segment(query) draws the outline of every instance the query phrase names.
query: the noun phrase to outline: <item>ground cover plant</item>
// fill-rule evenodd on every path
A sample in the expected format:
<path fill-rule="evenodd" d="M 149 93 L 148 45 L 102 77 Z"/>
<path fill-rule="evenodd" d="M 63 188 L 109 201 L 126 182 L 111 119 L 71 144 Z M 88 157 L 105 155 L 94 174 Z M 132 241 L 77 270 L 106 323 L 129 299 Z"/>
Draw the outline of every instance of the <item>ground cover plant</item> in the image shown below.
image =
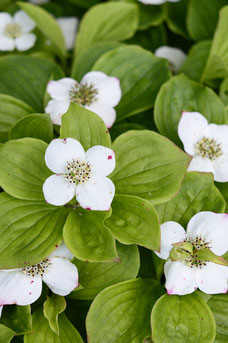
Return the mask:
<path fill-rule="evenodd" d="M 0 5 L 0 313 L 0 343 L 213 343 L 226 343 L 228 338 L 228 113 L 228 0 L 31 0 L 25 1 L 1 0 Z"/>

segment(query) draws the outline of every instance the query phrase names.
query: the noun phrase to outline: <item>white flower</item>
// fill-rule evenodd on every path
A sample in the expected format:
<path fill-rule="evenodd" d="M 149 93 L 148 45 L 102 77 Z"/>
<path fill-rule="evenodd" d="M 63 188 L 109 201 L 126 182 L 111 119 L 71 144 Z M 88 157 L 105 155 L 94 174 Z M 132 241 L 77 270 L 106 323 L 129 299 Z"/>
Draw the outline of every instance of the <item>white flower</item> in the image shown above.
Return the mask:
<path fill-rule="evenodd" d="M 167 259 L 174 243 L 178 243 L 182 242 L 189 243 L 194 251 L 183 260 L 172 261 L 170 259 L 166 262 L 164 270 L 166 279 L 166 287 L 168 294 L 177 294 L 182 295 L 191 293 L 198 288 L 202 291 L 209 294 L 223 293 L 227 292 L 228 267 L 207 261 L 197 260 L 199 252 L 205 249 L 210 249 L 215 254 L 220 256 L 227 252 L 228 246 L 228 214 L 218 214 L 211 212 L 200 212 L 192 217 L 188 224 L 186 233 L 180 224 L 170 221 L 161 225 L 161 252 L 156 254 L 163 259 Z"/>
<path fill-rule="evenodd" d="M 112 126 L 116 118 L 116 114 L 114 107 L 119 103 L 121 96 L 121 90 L 119 80 L 115 77 L 110 77 L 102 72 L 94 71 L 86 74 L 81 81 L 80 84 L 72 78 L 64 78 L 57 81 L 50 81 L 48 84 L 47 90 L 52 98 L 45 109 L 46 113 L 50 113 L 53 124 L 61 125 L 61 117 L 68 109 L 71 102 L 76 103 L 99 115 L 103 120 L 108 128 Z"/>
<path fill-rule="evenodd" d="M 23 268 L 0 270 L 0 306 L 13 304 L 22 305 L 27 305 L 33 303 L 40 297 L 42 290 L 42 279 L 50 289 L 56 294 L 63 296 L 67 295 L 77 287 L 78 287 L 78 272 L 76 266 L 69 261 L 74 257 L 67 248 L 63 242 L 59 247 L 44 260 L 37 264 Z"/>
<path fill-rule="evenodd" d="M 139 0 L 140 2 L 146 5 L 159 5 L 163 4 L 167 2 L 178 2 L 181 0 Z"/>
<path fill-rule="evenodd" d="M 50 0 L 30 0 L 28 1 L 34 4 L 39 5 L 46 3 L 50 2 L 48 1 Z"/>
<path fill-rule="evenodd" d="M 178 134 L 184 146 L 186 152 L 193 157 L 187 171 L 213 172 L 215 181 L 222 182 L 228 182 L 228 125 L 223 125 L 209 124 L 206 118 L 201 114 L 197 112 L 183 112 L 178 127 Z"/>
<path fill-rule="evenodd" d="M 77 140 L 70 138 L 64 139 L 54 139 L 47 148 L 45 155 L 45 162 L 49 169 L 56 174 L 47 178 L 43 186 L 44 197 L 48 203 L 58 206 L 66 204 L 76 195 L 76 199 L 83 208 L 94 210 L 108 211 L 115 193 L 115 188 L 113 183 L 107 176 L 115 169 L 115 156 L 112 150 L 103 146 L 98 145 L 91 148 L 85 153 L 84 149 Z"/>
<path fill-rule="evenodd" d="M 165 46 L 162 46 L 157 49 L 156 50 L 154 54 L 158 57 L 167 59 L 168 60 L 170 65 L 170 69 L 175 73 L 177 73 L 181 67 L 184 62 L 186 58 L 186 54 L 181 50 L 177 48 Z"/>
<path fill-rule="evenodd" d="M 56 20 L 61 29 L 63 33 L 66 45 L 66 49 L 69 50 L 73 49 L 76 35 L 77 28 L 79 21 L 80 20 L 76 17 L 60 17 L 62 18 L 57 18 Z"/>
<path fill-rule="evenodd" d="M 29 49 L 33 47 L 35 43 L 36 39 L 36 35 L 28 32 L 33 30 L 35 26 L 35 22 L 23 11 L 17 11 L 13 17 L 9 13 L 3 12 L 0 13 L 0 51 L 13 51 L 15 48 L 20 51 L 24 51 Z"/>

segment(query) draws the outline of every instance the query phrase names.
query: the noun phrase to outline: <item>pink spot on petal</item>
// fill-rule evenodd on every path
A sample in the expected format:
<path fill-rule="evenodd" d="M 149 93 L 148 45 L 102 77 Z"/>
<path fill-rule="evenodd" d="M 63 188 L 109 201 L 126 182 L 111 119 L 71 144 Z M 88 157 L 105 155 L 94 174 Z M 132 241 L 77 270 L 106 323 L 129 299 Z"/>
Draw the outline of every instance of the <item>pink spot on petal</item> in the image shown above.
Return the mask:
<path fill-rule="evenodd" d="M 108 160 L 112 159 L 112 156 L 110 154 L 108 157 Z"/>
<path fill-rule="evenodd" d="M 203 283 L 203 280 L 201 280 L 201 283 Z"/>
<path fill-rule="evenodd" d="M 105 134 L 106 132 L 106 134 L 110 132 L 107 130 L 106 130 Z"/>
<path fill-rule="evenodd" d="M 85 208 L 88 210 L 91 210 L 91 208 L 89 207 Z"/>
<path fill-rule="evenodd" d="M 196 288 L 198 287 L 194 287 L 194 290 L 198 289 Z"/>
<path fill-rule="evenodd" d="M 30 284 L 34 283 L 34 281 L 33 279 L 30 283 Z"/>
<path fill-rule="evenodd" d="M 186 281 L 186 278 L 185 277 L 182 279 Z"/>
<path fill-rule="evenodd" d="M 33 293 L 29 292 L 29 296 L 30 295 Z"/>
<path fill-rule="evenodd" d="M 67 139 L 63 139 L 63 143 L 66 144 L 67 143 Z"/>
<path fill-rule="evenodd" d="M 168 295 L 172 295 L 173 293 L 173 288 L 169 289 L 167 289 L 167 293 Z"/>
<path fill-rule="evenodd" d="M 60 245 L 55 245 L 56 248 L 60 247 L 58 246 Z"/>

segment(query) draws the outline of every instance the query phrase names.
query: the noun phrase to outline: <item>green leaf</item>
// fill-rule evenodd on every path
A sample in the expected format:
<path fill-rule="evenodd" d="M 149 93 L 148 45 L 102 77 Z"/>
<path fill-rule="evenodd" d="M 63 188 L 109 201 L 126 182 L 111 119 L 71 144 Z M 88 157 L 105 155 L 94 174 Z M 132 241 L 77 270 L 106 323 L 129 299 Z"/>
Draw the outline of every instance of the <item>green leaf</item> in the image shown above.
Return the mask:
<path fill-rule="evenodd" d="M 149 249 L 153 250 L 160 251 L 160 228 L 158 216 L 154 208 L 150 202 L 144 199 L 132 196 L 126 195 L 116 195 L 112 203 L 112 216 L 105 220 L 105 225 L 109 228 L 116 239 L 125 244 L 136 244 L 141 245 Z"/>
<path fill-rule="evenodd" d="M 227 106 L 228 104 L 228 78 L 227 78 L 225 79 L 224 79 L 220 86 L 219 93 L 219 95 L 225 106 Z"/>
<path fill-rule="evenodd" d="M 135 245 L 128 246 L 117 243 L 117 252 L 119 256 L 120 261 L 119 263 L 113 262 L 108 263 L 104 262 L 93 263 L 81 261 L 76 259 L 73 261 L 77 267 L 80 279 L 80 283 L 83 287 L 83 289 L 72 292 L 67 298 L 74 299 L 93 299 L 101 291 L 107 287 L 120 282 L 125 281 L 136 278 L 139 269 L 140 263 L 139 254 L 137 246 Z"/>
<path fill-rule="evenodd" d="M 17 121 L 12 127 L 9 133 L 9 139 L 17 139 L 27 137 L 31 137 L 40 139 L 48 143 L 53 139 L 53 127 L 51 119 L 49 115 L 50 114 L 31 114 L 27 116 L 25 116 Z"/>
<path fill-rule="evenodd" d="M 66 307 L 66 302 L 64 297 L 54 294 L 51 295 L 51 296 L 47 298 L 48 299 L 44 302 L 43 309 L 44 315 L 47 320 L 48 320 L 50 328 L 52 329 L 52 331 L 59 335 L 59 328 L 58 319 L 58 315 L 64 311 Z"/>
<path fill-rule="evenodd" d="M 44 160 L 45 151 L 47 147 L 46 143 L 40 140 L 33 138 L 21 138 L 23 139 L 9 141 L 0 146 L 0 185 L 6 192 L 15 197 L 21 199 L 40 200 L 44 199 L 42 188 L 44 182 L 51 173 L 47 167 Z"/>
<path fill-rule="evenodd" d="M 102 119 L 96 114 L 75 103 L 71 103 L 68 112 L 62 116 L 62 125 L 60 131 L 60 138 L 66 138 L 70 137 L 79 140 L 85 150 L 87 150 L 95 145 L 102 145 L 107 147 L 111 147 L 111 141 L 109 133 L 107 128 Z"/>
<path fill-rule="evenodd" d="M 218 213 L 223 213 L 225 209 L 226 205 L 224 199 L 219 191 L 214 184 L 213 175 L 210 173 L 188 172 L 185 177 L 183 183 L 179 192 L 173 199 L 166 203 L 156 206 L 156 209 L 159 215 L 161 223 L 168 221 L 174 221 L 180 223 L 184 227 L 186 227 L 189 221 L 193 216 L 199 212 L 204 211 L 212 211 Z"/>
<path fill-rule="evenodd" d="M 97 70 L 116 77 L 119 79 L 122 91 L 122 97 L 120 102 L 116 108 L 117 112 L 117 120 L 121 120 L 132 115 L 153 107 L 157 94 L 162 84 L 170 78 L 170 72 L 168 67 L 168 63 L 166 60 L 155 57 L 152 53 L 138 46 L 128 46 L 117 48 L 106 53 L 97 61 L 93 67 L 93 70 Z"/>
<path fill-rule="evenodd" d="M 75 208 L 75 210 L 69 214 L 67 220 L 63 229 L 63 237 L 65 242 L 67 246 L 74 255 L 77 258 L 84 261 L 97 262 L 113 262 L 118 261 L 118 256 L 115 244 L 115 240 L 108 228 L 104 224 L 104 219 L 110 216 L 111 212 L 107 212 L 84 210 L 81 208 Z"/>
<path fill-rule="evenodd" d="M 165 202 L 172 198 L 179 189 L 183 178 L 190 160 L 190 157 L 182 151 L 166 138 L 154 132 L 145 130 L 138 131 L 128 131 L 117 138 L 113 144 L 113 149 L 116 154 L 116 168 L 110 177 L 113 181 L 115 185 L 117 194 L 135 195 L 146 199 L 150 199 L 154 204 Z"/>
<path fill-rule="evenodd" d="M 11 197 L 7 194 L 2 192 L 0 195 L 0 215 L 1 219 L 0 224 L 0 252 L 0 269 L 14 268 L 23 267 L 28 264 L 32 265 L 39 262 L 48 256 L 62 240 L 62 229 L 64 225 L 68 211 L 66 208 L 55 207 L 47 204 L 43 201 L 33 201 L 19 200 Z"/>
<path fill-rule="evenodd" d="M 17 98 L 23 101 L 33 108 L 38 113 L 43 113 L 43 98 L 48 82 L 51 78 L 58 79 L 63 77 L 63 74 L 60 68 L 52 62 L 27 56 L 5 56 L 0 58 L 0 92 Z"/>
<path fill-rule="evenodd" d="M 4 311 L 3 309 L 1 320 L 0 318 L 0 323 L 6 326 L 12 330 L 16 333 L 20 335 L 33 332 L 32 331 L 32 321 L 31 310 L 30 305 L 24 306 L 11 305 L 9 306 L 4 306 Z M 0 342 L 4 342 L 1 339 L 0 340 Z M 1 328 L 0 331 L 1 333 Z"/>
<path fill-rule="evenodd" d="M 164 6 L 150 6 L 139 3 L 138 4 L 138 0 L 135 0 L 136 4 L 137 2 L 139 7 L 139 30 L 145 30 L 152 26 L 157 26 L 161 24 L 164 21 L 165 17 L 165 13 Z"/>
<path fill-rule="evenodd" d="M 15 98 L 8 95 L 0 94 L 0 142 L 4 142 L 8 140 L 8 133 L 12 127 L 18 120 L 31 113 L 35 111 L 29 106 L 23 102 Z"/>
<path fill-rule="evenodd" d="M 151 320 L 152 330 L 152 339 L 154 343 L 159 343 L 163 342 L 168 343 L 193 343 L 197 342 L 204 343 L 213 343 L 215 336 L 215 322 L 212 314 L 206 303 L 195 293 L 189 295 L 181 296 L 174 295 L 170 296 L 166 294 L 161 297 L 156 303 L 153 308 Z"/>
<path fill-rule="evenodd" d="M 188 5 L 189 1 L 187 0 L 181 0 L 180 2 L 174 3 L 167 3 L 166 6 L 166 21 L 169 28 L 173 32 L 186 38 L 188 38 L 188 35 L 186 25 L 186 18 Z"/>
<path fill-rule="evenodd" d="M 67 54 L 65 46 L 65 42 L 62 30 L 61 29 L 52 15 L 47 12 L 47 11 L 40 7 L 35 5 L 19 1 L 18 3 L 19 7 L 23 10 L 35 21 L 38 28 L 53 44 L 56 50 L 56 51 L 61 58 L 64 58 Z"/>
<path fill-rule="evenodd" d="M 177 127 L 183 111 L 196 111 L 202 113 L 207 118 L 209 122 L 219 124 L 224 124 L 228 123 L 228 120 L 224 105 L 217 95 L 212 90 L 197 82 L 190 80 L 185 75 L 180 75 L 174 77 L 163 85 L 160 90 L 157 97 L 154 110 L 155 122 L 161 134 L 167 137 L 177 143 L 181 143 L 177 133 Z"/>
<path fill-rule="evenodd" d="M 133 36 L 138 26 L 138 8 L 135 4 L 116 2 L 110 2 L 103 4 L 99 4 L 93 7 L 88 11 L 86 13 L 81 22 L 79 32 L 77 36 L 76 45 L 76 54 L 78 55 L 90 47 L 90 45 L 96 42 L 109 41 L 123 41 Z"/>
<path fill-rule="evenodd" d="M 211 251 L 212 250 L 206 249 L 202 249 L 204 250 L 200 250 L 197 254 L 198 257 L 196 258 L 200 261 L 207 261 L 207 260 L 219 265 L 228 266 L 228 261 L 221 256 L 218 256 Z"/>
<path fill-rule="evenodd" d="M 216 335 L 214 343 L 226 343 L 228 339 L 228 314 L 227 310 L 228 304 L 228 298 L 226 294 L 220 294 L 218 295 L 214 295 L 209 299 L 208 303 L 207 303 L 212 312 L 215 319 L 216 325 Z"/>
<path fill-rule="evenodd" d="M 227 182 L 225 183 L 216 183 L 216 186 L 219 190 L 224 198 L 226 202 L 226 211 L 228 211 L 228 184 Z"/>
<path fill-rule="evenodd" d="M 12 330 L 5 326 L 1 324 L 0 325 L 0 342 L 5 343 L 7 343 L 11 342 L 11 341 L 15 334 Z"/>
<path fill-rule="evenodd" d="M 156 300 L 161 294 L 161 288 L 151 279 L 138 279 L 134 280 L 130 280 L 107 288 L 98 294 L 91 306 L 87 316 L 86 324 L 89 343 L 105 343 L 109 342 L 116 343 L 131 343 L 142 342 L 146 337 L 150 336 L 151 331 L 149 319 L 152 308 Z"/>

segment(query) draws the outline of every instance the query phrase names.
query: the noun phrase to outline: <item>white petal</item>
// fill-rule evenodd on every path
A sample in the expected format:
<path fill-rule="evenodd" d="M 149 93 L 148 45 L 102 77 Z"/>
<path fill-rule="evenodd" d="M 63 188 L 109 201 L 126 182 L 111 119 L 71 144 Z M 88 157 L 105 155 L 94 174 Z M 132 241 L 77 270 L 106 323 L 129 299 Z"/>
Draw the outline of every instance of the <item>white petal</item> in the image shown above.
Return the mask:
<path fill-rule="evenodd" d="M 85 74 L 80 83 L 84 84 L 85 83 L 94 83 L 98 81 L 106 80 L 108 77 L 105 73 L 98 71 L 93 71 L 91 72 L 87 72 L 89 73 Z"/>
<path fill-rule="evenodd" d="M 65 100 L 70 101 L 70 97 L 69 94 L 71 90 L 71 89 L 75 87 L 77 83 L 74 79 L 70 78 L 63 78 L 57 81 L 49 81 L 47 88 L 47 91 L 53 99 L 58 100 Z"/>
<path fill-rule="evenodd" d="M 50 260 L 51 264 L 48 268 L 43 277 L 43 280 L 47 285 L 54 293 L 62 296 L 66 296 L 78 286 L 78 272 L 76 266 L 67 259 L 58 257 L 52 257 Z"/>
<path fill-rule="evenodd" d="M 45 109 L 45 112 L 50 114 L 51 119 L 54 125 L 61 125 L 61 119 L 62 115 L 68 111 L 70 105 L 70 101 L 68 100 L 63 101 L 61 100 L 50 100 L 47 105 Z"/>
<path fill-rule="evenodd" d="M 92 172 L 100 174 L 106 176 L 110 174 L 114 169 L 115 167 L 115 155 L 114 151 L 106 147 L 99 145 L 95 146 L 94 146 L 87 151 L 86 154 L 86 160 L 91 166 Z"/>
<path fill-rule="evenodd" d="M 66 45 L 67 50 L 69 50 L 73 49 L 74 45 L 75 38 L 76 34 L 77 27 L 79 22 L 79 19 L 76 17 L 63 17 L 57 19 L 57 23 L 58 23 L 63 33 Z"/>
<path fill-rule="evenodd" d="M 228 153 L 228 125 L 223 125 L 209 124 L 209 134 L 210 138 L 214 138 L 221 146 L 223 153 Z"/>
<path fill-rule="evenodd" d="M 73 255 L 68 249 L 64 242 L 63 242 L 56 248 L 58 249 L 54 249 L 56 250 L 52 252 L 49 256 L 52 257 L 50 256 L 54 257 L 58 257 L 67 258 L 71 260 L 73 259 Z"/>
<path fill-rule="evenodd" d="M 191 161 L 188 167 L 187 171 L 193 171 L 206 172 L 210 172 L 214 174 L 214 165 L 210 159 L 208 158 L 203 158 L 200 156 L 194 156 Z"/>
<path fill-rule="evenodd" d="M 195 144 L 206 135 L 207 138 L 209 129 L 208 128 L 208 122 L 206 118 L 201 114 L 197 112 L 183 112 L 180 120 L 178 126 L 178 134 L 184 146 L 184 150 L 189 154 L 193 156 L 194 154 L 195 156 Z"/>
<path fill-rule="evenodd" d="M 167 59 L 171 64 L 174 72 L 177 73 L 181 67 L 184 62 L 186 58 L 186 54 L 181 50 L 177 48 L 165 46 L 161 46 L 156 50 L 154 54 L 158 57 Z"/>
<path fill-rule="evenodd" d="M 68 182 L 63 175 L 57 174 L 59 175 L 53 175 L 47 178 L 44 183 L 43 186 L 43 191 L 46 202 L 53 205 L 57 206 L 61 206 L 66 204 L 74 197 L 75 193 L 75 185 Z"/>
<path fill-rule="evenodd" d="M 227 252 L 228 246 L 228 214 L 203 211 L 205 212 L 200 212 L 193 216 L 189 222 L 187 228 L 187 237 L 194 239 L 198 236 L 200 236 L 208 242 L 210 242 L 209 247 L 210 245 L 212 251 L 217 255 L 222 255 Z"/>
<path fill-rule="evenodd" d="M 214 180 L 218 182 L 228 182 L 228 153 L 227 153 L 225 154 L 224 154 L 214 160 L 213 159 L 214 173 Z"/>
<path fill-rule="evenodd" d="M 32 33 L 30 34 L 25 34 L 15 39 L 15 42 L 17 50 L 21 51 L 25 51 L 33 47 L 36 41 L 36 35 Z"/>
<path fill-rule="evenodd" d="M 101 118 L 104 122 L 107 127 L 107 128 L 111 128 L 116 119 L 116 112 L 112 107 L 107 105 L 108 104 L 101 103 L 98 101 L 97 101 L 88 106 L 89 105 L 84 106 L 84 107 L 100 116 Z"/>
<path fill-rule="evenodd" d="M 227 271 L 228 267 L 219 265 L 208 261 L 206 266 L 202 267 L 202 269 L 198 268 L 195 268 L 196 280 L 198 288 L 205 293 L 212 294 L 222 293 L 226 293 L 227 291 L 227 278 L 228 274 Z"/>
<path fill-rule="evenodd" d="M 177 261 L 173 262 L 169 260 L 165 263 L 164 270 L 165 275 L 166 279 L 166 283 L 165 286 L 169 295 L 174 294 L 182 295 L 189 294 L 195 291 L 197 287 L 195 279 L 195 275 L 194 268 L 191 268 L 187 266 L 184 262 Z"/>
<path fill-rule="evenodd" d="M 57 173 L 66 173 L 67 162 L 71 162 L 74 159 L 79 159 L 83 161 L 85 160 L 85 153 L 83 148 L 79 141 L 76 140 L 72 138 L 68 138 L 64 139 L 56 139 L 52 140 L 50 144 L 48 146 L 45 153 L 45 162 L 47 166 L 52 172 Z"/>
<path fill-rule="evenodd" d="M 13 51 L 15 48 L 15 40 L 13 38 L 9 38 L 1 34 L 0 35 L 0 51 Z"/>
<path fill-rule="evenodd" d="M 111 206 L 112 201 L 115 193 L 115 187 L 112 181 L 106 177 L 102 176 L 98 176 L 96 175 L 84 184 L 80 184 L 76 186 L 76 198 L 79 203 L 83 208 L 92 210 L 109 211 Z"/>
<path fill-rule="evenodd" d="M 35 28 L 36 24 L 24 11 L 20 10 L 21 11 L 16 12 L 13 19 L 15 23 L 17 23 L 21 25 L 23 32 L 23 33 L 27 33 L 31 31 Z"/>
<path fill-rule="evenodd" d="M 12 16 L 9 13 L 5 12 L 1 12 L 0 15 L 0 34 L 4 32 L 6 28 L 6 27 L 8 24 L 12 24 L 13 22 Z"/>
<path fill-rule="evenodd" d="M 36 301 L 40 297 L 42 289 L 42 282 L 41 277 L 37 276 L 33 278 L 28 276 L 20 269 L 12 270 L 0 271 L 0 306 L 9 304 L 26 305 L 30 304 Z"/>
<path fill-rule="evenodd" d="M 161 226 L 161 244 L 160 253 L 156 252 L 155 251 L 156 255 L 163 259 L 167 259 L 169 257 L 169 253 L 173 246 L 171 244 L 176 243 L 184 241 L 186 235 L 185 231 L 181 225 L 177 223 L 172 221 L 169 221 L 164 223 Z"/>
<path fill-rule="evenodd" d="M 0 318 L 1 318 L 3 307 L 4 306 L 0 306 Z"/>

